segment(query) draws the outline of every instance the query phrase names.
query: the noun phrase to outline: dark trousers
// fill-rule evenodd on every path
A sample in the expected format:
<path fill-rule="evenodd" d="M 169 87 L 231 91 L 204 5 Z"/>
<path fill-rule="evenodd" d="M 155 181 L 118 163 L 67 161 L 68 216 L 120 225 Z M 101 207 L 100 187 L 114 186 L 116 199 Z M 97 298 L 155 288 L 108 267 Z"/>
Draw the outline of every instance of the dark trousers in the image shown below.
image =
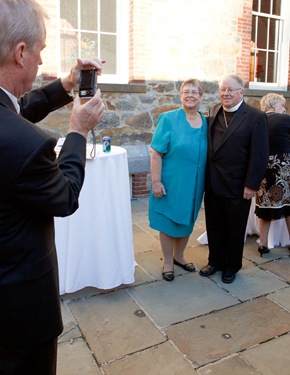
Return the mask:
<path fill-rule="evenodd" d="M 0 346 L 0 375 L 22 375 L 26 374 L 33 375 L 56 375 L 57 351 L 57 338 L 44 344 L 29 348 L 4 348 Z"/>
<path fill-rule="evenodd" d="M 214 265 L 223 270 L 227 270 L 231 272 L 238 272 L 242 267 L 242 262 L 244 243 L 249 212 L 251 204 L 251 200 L 246 200 L 242 198 L 225 198 L 212 193 L 214 192 L 210 190 L 205 193 L 204 201 L 205 205 L 205 213 L 209 252 L 209 264 Z"/>

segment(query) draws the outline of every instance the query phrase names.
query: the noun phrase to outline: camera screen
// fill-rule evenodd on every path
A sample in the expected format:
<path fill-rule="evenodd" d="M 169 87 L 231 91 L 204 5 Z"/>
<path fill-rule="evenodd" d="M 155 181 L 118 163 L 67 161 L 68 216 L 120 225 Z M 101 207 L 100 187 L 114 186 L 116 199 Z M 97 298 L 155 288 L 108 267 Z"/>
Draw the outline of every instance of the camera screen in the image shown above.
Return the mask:
<path fill-rule="evenodd" d="M 94 85 L 95 79 L 94 74 L 95 76 L 95 70 L 83 70 L 81 73 L 80 81 L 80 85 L 82 88 L 83 89 L 89 89 L 93 87 Z"/>

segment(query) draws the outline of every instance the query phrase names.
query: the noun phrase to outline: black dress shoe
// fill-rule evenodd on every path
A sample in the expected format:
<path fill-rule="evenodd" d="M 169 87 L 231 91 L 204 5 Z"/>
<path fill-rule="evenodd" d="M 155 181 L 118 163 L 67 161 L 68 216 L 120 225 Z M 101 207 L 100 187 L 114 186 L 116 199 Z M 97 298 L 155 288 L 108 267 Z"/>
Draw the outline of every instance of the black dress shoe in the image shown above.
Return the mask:
<path fill-rule="evenodd" d="M 204 266 L 199 272 L 200 275 L 203 276 L 210 276 L 215 274 L 218 270 L 218 268 L 216 266 L 208 264 L 209 265 Z"/>
<path fill-rule="evenodd" d="M 264 246 L 259 246 L 258 249 L 259 252 L 262 258 L 263 254 L 269 253 L 270 250 L 268 248 Z"/>
<path fill-rule="evenodd" d="M 195 268 L 193 264 L 193 263 L 182 264 L 177 261 L 174 259 L 173 261 L 175 265 L 176 265 L 182 268 L 187 271 L 192 272 L 196 271 L 195 270 Z"/>
<path fill-rule="evenodd" d="M 164 280 L 168 281 L 172 281 L 174 278 L 174 273 L 173 271 L 169 271 L 165 272 L 163 270 L 162 275 Z"/>
<path fill-rule="evenodd" d="M 235 280 L 236 276 L 236 273 L 231 272 L 227 271 L 226 271 L 222 273 L 222 282 L 227 283 L 227 284 L 231 283 Z"/>

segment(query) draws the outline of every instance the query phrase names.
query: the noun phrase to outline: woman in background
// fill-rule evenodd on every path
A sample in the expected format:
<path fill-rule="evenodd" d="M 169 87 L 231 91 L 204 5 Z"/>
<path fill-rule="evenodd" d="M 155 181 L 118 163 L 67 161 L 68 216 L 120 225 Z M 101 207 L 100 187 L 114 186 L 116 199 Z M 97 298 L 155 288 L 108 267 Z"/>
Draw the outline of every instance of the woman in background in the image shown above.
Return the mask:
<path fill-rule="evenodd" d="M 201 84 L 197 79 L 190 79 L 182 83 L 180 90 L 180 95 L 182 107 L 178 109 L 163 113 L 159 117 L 156 129 L 151 144 L 151 175 L 152 185 L 149 206 L 149 215 L 150 227 L 160 232 L 160 241 L 164 258 L 162 276 L 167 281 L 172 281 L 174 277 L 174 264 L 179 266 L 186 270 L 191 272 L 195 271 L 195 266 L 184 259 L 184 252 L 200 208 L 204 191 L 204 180 L 207 150 L 207 122 L 203 114 L 197 110 L 203 96 Z"/>
<path fill-rule="evenodd" d="M 261 99 L 261 110 L 267 113 L 269 130 L 269 141 L 270 153 L 267 171 L 256 196 L 256 206 L 255 213 L 259 219 L 260 240 L 258 250 L 261 256 L 269 252 L 268 243 L 268 237 L 271 221 L 274 220 L 285 219 L 289 235 L 290 237 L 290 117 L 286 112 L 285 106 L 286 102 L 285 98 L 281 95 L 273 93 L 269 93 Z"/>

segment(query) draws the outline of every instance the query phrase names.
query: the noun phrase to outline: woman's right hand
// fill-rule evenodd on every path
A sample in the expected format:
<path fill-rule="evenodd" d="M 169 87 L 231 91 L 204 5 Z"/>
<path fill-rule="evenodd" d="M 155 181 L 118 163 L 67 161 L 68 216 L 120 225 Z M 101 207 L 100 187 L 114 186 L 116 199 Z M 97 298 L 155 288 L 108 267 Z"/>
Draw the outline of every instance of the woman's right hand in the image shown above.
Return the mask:
<path fill-rule="evenodd" d="M 162 182 L 156 182 L 152 184 L 152 192 L 154 196 L 154 197 L 158 199 L 164 197 L 162 196 L 166 195 L 166 191 L 164 185 L 163 186 Z"/>

